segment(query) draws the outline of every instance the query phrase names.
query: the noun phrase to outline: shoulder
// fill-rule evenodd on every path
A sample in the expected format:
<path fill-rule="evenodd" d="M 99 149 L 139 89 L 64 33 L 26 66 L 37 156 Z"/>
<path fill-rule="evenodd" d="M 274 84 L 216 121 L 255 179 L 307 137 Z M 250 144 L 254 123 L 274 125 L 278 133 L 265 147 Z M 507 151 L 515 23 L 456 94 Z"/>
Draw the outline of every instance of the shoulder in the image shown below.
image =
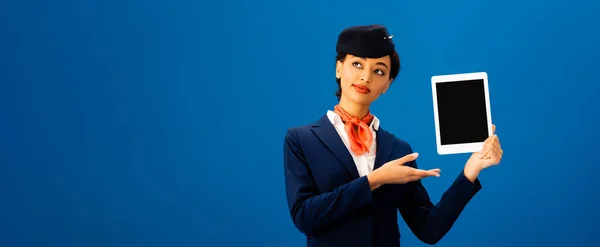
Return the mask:
<path fill-rule="evenodd" d="M 411 148 L 410 143 L 406 140 L 400 137 L 381 127 L 380 127 L 378 131 L 378 135 L 387 135 L 390 140 L 391 138 L 393 146 L 396 148 Z"/>
<path fill-rule="evenodd" d="M 380 130 L 384 135 L 388 135 L 389 140 L 391 141 L 387 142 L 392 144 L 392 148 L 391 153 L 389 157 L 389 160 L 393 160 L 401 158 L 405 156 L 414 152 L 411 145 L 408 141 L 389 132 L 380 128 Z M 414 168 L 418 168 L 417 162 L 416 161 L 412 161 L 406 164 L 406 165 L 410 166 Z"/>
<path fill-rule="evenodd" d="M 328 124 L 328 119 L 327 115 L 324 115 L 317 119 L 312 122 L 306 124 L 289 127 L 287 128 L 286 133 L 286 137 L 291 136 L 301 136 L 307 134 L 311 129 L 315 127 L 319 127 L 325 124 Z"/>
<path fill-rule="evenodd" d="M 407 149 L 411 151 L 412 153 L 412 148 L 409 142 L 401 138 L 394 136 L 393 141 L 394 139 L 394 146 L 403 149 Z"/>
<path fill-rule="evenodd" d="M 385 154 L 388 160 L 394 160 L 405 156 L 414 152 L 411 145 L 407 140 L 392 133 L 382 128 L 380 128 L 378 132 L 378 137 L 383 139 L 379 141 L 384 145 L 392 146 L 387 148 L 383 148 L 380 150 L 389 150 L 384 152 L 384 156 Z"/>
<path fill-rule="evenodd" d="M 305 124 L 289 127 L 286 130 L 285 137 L 286 141 L 296 142 L 295 143 L 299 142 L 301 138 L 306 136 L 310 134 L 312 128 L 320 126 L 324 124 L 327 124 L 328 119 L 326 115 L 324 115 L 315 121 Z"/>

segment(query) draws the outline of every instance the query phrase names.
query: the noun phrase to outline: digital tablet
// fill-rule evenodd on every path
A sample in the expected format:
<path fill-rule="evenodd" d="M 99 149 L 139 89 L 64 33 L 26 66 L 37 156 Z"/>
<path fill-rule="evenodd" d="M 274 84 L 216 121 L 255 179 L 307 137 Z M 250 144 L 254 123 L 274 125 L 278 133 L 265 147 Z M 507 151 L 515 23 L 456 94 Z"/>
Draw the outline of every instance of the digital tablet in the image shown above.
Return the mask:
<path fill-rule="evenodd" d="M 469 73 L 432 76 L 431 81 L 433 98 L 437 151 L 439 155 L 478 152 L 483 147 L 483 143 L 488 137 L 492 135 L 492 127 L 488 83 L 488 77 L 486 72 L 478 72 L 474 73 Z"/>

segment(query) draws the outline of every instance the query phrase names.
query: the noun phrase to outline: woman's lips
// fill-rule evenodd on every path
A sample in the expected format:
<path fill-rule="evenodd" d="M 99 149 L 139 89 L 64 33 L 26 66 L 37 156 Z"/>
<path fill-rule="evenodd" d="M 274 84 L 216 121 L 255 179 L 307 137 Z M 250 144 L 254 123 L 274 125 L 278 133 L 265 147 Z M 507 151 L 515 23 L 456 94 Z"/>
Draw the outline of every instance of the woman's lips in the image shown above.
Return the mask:
<path fill-rule="evenodd" d="M 366 94 L 370 93 L 370 92 L 369 88 L 366 87 L 359 84 L 353 84 L 353 88 L 358 92 L 362 94 Z"/>

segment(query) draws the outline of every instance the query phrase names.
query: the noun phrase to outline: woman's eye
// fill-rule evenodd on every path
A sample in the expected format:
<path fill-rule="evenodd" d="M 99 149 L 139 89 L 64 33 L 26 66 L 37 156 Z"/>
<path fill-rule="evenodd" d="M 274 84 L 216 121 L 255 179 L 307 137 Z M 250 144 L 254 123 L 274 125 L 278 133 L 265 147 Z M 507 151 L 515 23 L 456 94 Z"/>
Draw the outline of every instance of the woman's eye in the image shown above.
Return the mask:
<path fill-rule="evenodd" d="M 362 68 L 362 65 L 360 63 L 356 62 L 354 62 L 353 65 L 355 67 Z"/>
<path fill-rule="evenodd" d="M 374 71 L 379 75 L 384 75 L 385 73 L 381 70 L 378 69 Z"/>

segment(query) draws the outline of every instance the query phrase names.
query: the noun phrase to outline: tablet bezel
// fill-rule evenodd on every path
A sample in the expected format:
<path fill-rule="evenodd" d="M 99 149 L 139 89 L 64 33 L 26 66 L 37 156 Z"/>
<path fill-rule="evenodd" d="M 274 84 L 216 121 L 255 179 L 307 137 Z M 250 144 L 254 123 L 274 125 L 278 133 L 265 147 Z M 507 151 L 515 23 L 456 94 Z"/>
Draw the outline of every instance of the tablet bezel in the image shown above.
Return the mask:
<path fill-rule="evenodd" d="M 442 145 L 441 142 L 439 118 L 436 85 L 441 83 L 462 81 L 482 79 L 484 84 L 485 101 L 487 118 L 488 136 L 491 136 L 492 131 L 492 127 L 490 106 L 488 82 L 488 76 L 486 72 L 476 72 L 472 73 L 464 73 L 432 76 L 431 81 L 433 101 L 435 124 L 436 138 L 437 152 L 439 155 L 471 153 L 480 151 L 483 146 L 483 142 L 476 142 L 457 144 L 450 144 Z"/>

